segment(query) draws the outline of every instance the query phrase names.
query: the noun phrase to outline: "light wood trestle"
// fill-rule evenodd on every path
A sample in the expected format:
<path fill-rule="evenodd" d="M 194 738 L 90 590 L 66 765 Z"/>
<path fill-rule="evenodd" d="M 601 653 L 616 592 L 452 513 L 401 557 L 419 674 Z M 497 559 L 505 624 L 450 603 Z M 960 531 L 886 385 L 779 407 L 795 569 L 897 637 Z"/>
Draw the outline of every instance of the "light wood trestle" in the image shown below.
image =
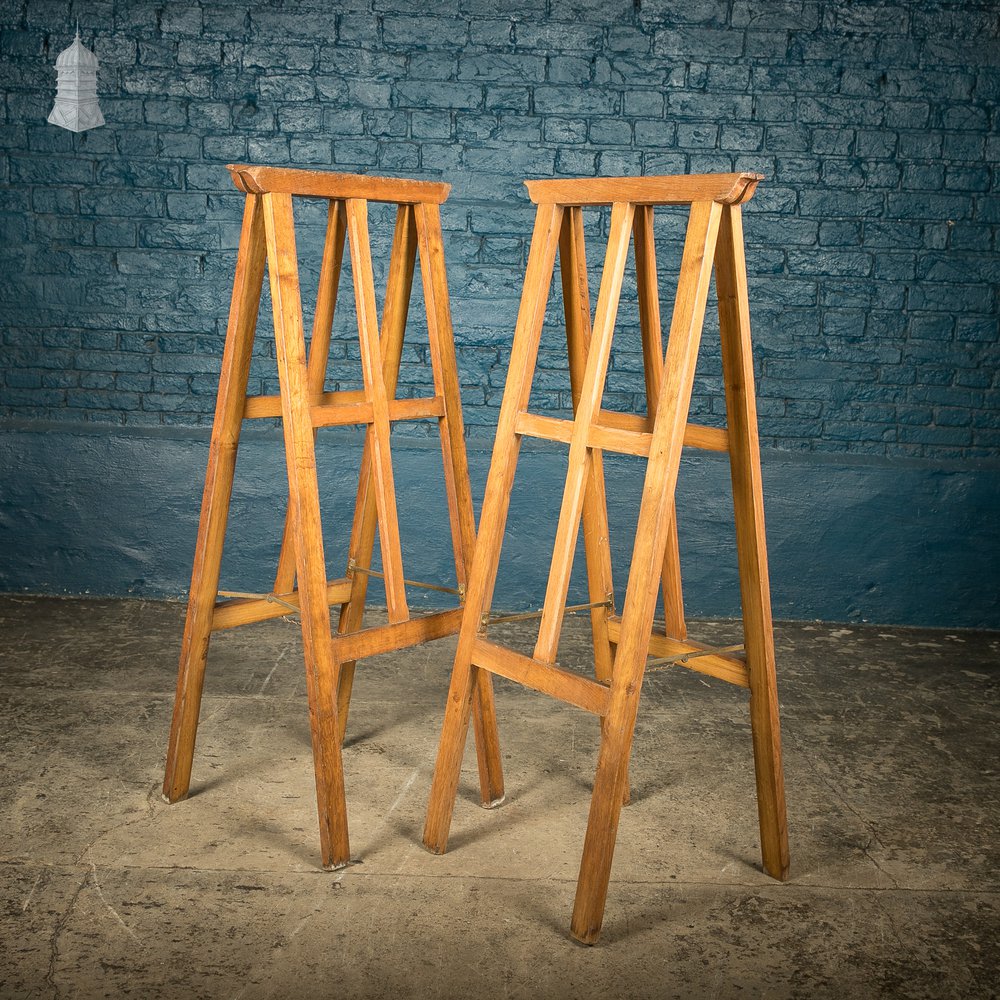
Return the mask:
<path fill-rule="evenodd" d="M 461 608 L 412 618 L 407 600 L 390 449 L 390 424 L 400 420 L 433 419 L 439 427 L 458 593 L 464 591 L 476 541 L 448 295 L 439 208 L 449 192 L 448 184 L 256 166 L 229 166 L 234 182 L 246 197 L 195 555 L 163 788 L 164 797 L 172 803 L 188 795 L 209 641 L 213 632 L 299 611 L 302 625 L 323 866 L 336 869 L 351 861 L 341 751 L 356 660 L 456 633 L 461 620 Z M 241 428 L 245 419 L 281 417 L 288 473 L 288 509 L 272 594 L 219 600 L 219 575 Z M 315 450 L 316 428 L 363 424 L 366 429 L 345 577 L 329 580 L 324 556 Z M 363 390 L 324 392 L 345 242 L 349 249 L 358 324 Z M 308 353 L 304 334 L 293 215 L 293 195 L 326 199 L 328 211 L 316 306 Z M 426 399 L 395 399 L 415 266 L 419 258 L 434 390 Z M 280 394 L 247 398 L 248 376 L 265 271 L 269 278 Z M 496 804 L 503 796 L 491 680 L 483 673 L 474 695 L 483 805 Z M 396 204 L 395 225 L 381 325 L 377 313 L 368 221 L 368 202 Z M 370 575 L 383 575 L 389 625 L 362 628 Z M 384 574 L 370 570 L 377 529 Z M 333 635 L 330 605 L 339 605 L 338 627 Z"/>
<path fill-rule="evenodd" d="M 628 798 L 628 765 L 647 656 L 664 657 L 704 650 L 686 637 L 674 501 L 682 446 L 727 451 L 730 457 L 746 657 L 716 651 L 690 658 L 685 666 L 749 689 L 763 868 L 778 880 L 787 878 L 789 862 L 741 207 L 762 178 L 746 174 L 526 182 L 536 217 L 474 558 L 471 568 L 424 833 L 424 844 L 437 854 L 446 850 L 470 714 L 485 676 L 499 674 L 600 716 L 601 742 L 571 927 L 573 937 L 588 944 L 597 940 L 602 923 L 621 808 Z M 568 468 L 537 639 L 531 656 L 515 652 L 486 637 L 519 447 L 524 436 L 568 444 Z M 634 251 L 647 406 L 647 416 L 615 415 L 601 406 L 630 241 Z M 642 456 L 648 462 L 622 613 L 615 613 L 603 461 L 603 451 Z M 573 420 L 530 414 L 528 404 L 557 252 L 563 292 Z M 726 430 L 690 425 L 688 415 L 712 273 L 717 291 L 727 415 Z M 558 667 L 557 652 L 573 558 L 582 521 L 596 676 L 593 680 Z M 687 207 L 688 222 L 672 318 L 664 356 L 653 232 L 655 206 Z M 608 243 L 595 312 L 591 317 L 584 238 L 583 207 L 611 205 Z M 662 591 L 665 628 L 654 633 L 654 612 Z M 486 745 L 496 745 L 496 733 L 488 733 Z"/>

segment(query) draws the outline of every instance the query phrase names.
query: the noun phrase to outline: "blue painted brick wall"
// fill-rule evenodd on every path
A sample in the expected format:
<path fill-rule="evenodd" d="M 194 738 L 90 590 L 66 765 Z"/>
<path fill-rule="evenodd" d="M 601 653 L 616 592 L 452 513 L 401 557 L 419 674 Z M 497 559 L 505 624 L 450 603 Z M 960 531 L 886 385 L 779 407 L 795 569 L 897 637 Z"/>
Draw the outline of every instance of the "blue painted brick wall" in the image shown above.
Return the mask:
<path fill-rule="evenodd" d="M 0 415 L 10 420 L 194 426 L 210 421 L 242 202 L 223 167 L 234 159 L 443 178 L 454 185 L 443 216 L 467 423 L 485 437 L 496 418 L 533 217 L 520 180 L 532 176 L 757 170 L 768 178 L 745 211 L 763 443 L 779 449 L 952 459 L 995 458 L 1000 444 L 998 301 L 1000 278 L 1000 9 L 992 2 L 780 0 L 481 0 L 231 3 L 0 0 L 0 41 L 4 94 L 0 127 L 0 321 L 2 328 Z M 54 56 L 71 41 L 75 18 L 101 61 L 99 90 L 107 126 L 78 136 L 45 124 L 55 86 Z M 608 387 L 608 405 L 629 410 L 643 404 L 633 296 L 627 294 Z M 719 353 L 708 337 L 694 407 L 706 422 L 722 420 Z M 557 337 L 553 337 L 536 385 L 536 405 L 555 408 L 568 403 Z M 334 353 L 341 385 L 356 377 L 357 354 L 344 308 Z M 322 218 L 307 206 L 301 214 L 304 285 L 315 279 L 314 248 Z M 252 375 L 255 389 L 274 392 L 273 352 L 265 321 Z M 402 393 L 426 384 L 425 354 L 416 340 L 402 371 Z M 660 245 L 665 281 L 680 234 L 677 221 L 665 218 Z M 388 229 L 373 213 L 378 248 L 385 249 Z M 598 243 L 604 217 L 589 222 Z"/>

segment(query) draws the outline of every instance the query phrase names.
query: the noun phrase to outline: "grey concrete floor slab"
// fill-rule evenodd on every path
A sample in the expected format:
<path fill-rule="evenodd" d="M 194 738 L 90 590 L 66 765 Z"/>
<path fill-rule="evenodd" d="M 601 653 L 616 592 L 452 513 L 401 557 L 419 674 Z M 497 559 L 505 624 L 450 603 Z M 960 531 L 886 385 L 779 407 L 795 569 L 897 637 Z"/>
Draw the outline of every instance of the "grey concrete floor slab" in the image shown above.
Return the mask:
<path fill-rule="evenodd" d="M 1000 982 L 1000 784 L 996 773 L 1000 710 L 1000 634 L 816 624 L 779 624 L 777 638 L 792 864 L 791 881 L 779 885 L 760 871 L 747 693 L 681 668 L 647 677 L 632 760 L 633 800 L 622 816 L 602 941 L 592 949 L 570 942 L 568 928 L 599 739 L 597 719 L 515 685 L 496 682 L 508 800 L 491 812 L 479 808 L 474 753 L 468 751 L 447 854 L 435 858 L 419 843 L 455 640 L 447 640 L 360 664 L 344 754 L 354 866 L 335 874 L 321 872 L 300 633 L 285 619 L 217 634 L 213 639 L 190 799 L 168 807 L 159 794 L 184 608 L 175 603 L 0 597 L 0 832 L 0 997 L 713 997 L 994 997 Z M 586 669 L 589 627 L 568 619 L 559 660 Z M 733 622 L 701 622 L 691 634 L 710 642 L 739 641 Z M 529 642 L 529 626 L 506 626 L 505 640 Z"/>

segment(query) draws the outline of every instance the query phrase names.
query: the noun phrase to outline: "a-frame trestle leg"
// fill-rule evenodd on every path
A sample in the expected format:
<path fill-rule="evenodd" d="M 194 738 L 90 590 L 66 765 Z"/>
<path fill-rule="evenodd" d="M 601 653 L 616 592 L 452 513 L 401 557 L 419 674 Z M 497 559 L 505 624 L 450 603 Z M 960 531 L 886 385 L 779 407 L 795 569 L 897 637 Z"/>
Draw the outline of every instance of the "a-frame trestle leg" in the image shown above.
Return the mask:
<path fill-rule="evenodd" d="M 411 616 L 406 587 L 421 585 L 452 592 L 462 601 L 476 541 L 438 209 L 449 191 L 447 184 L 265 167 L 232 166 L 233 180 L 247 197 L 216 410 L 164 782 L 164 798 L 173 802 L 188 794 L 210 633 L 299 611 L 302 625 L 323 866 L 336 869 L 350 861 L 343 763 L 341 752 L 356 660 L 456 633 L 462 608 Z M 259 595 L 219 591 L 219 574 L 242 420 L 281 417 L 285 445 L 289 500 L 273 592 Z M 455 587 L 405 581 L 390 443 L 391 423 L 411 419 L 436 420 L 441 437 L 445 488 L 456 573 Z M 324 555 L 315 443 L 318 427 L 364 425 L 365 439 L 345 577 L 329 580 Z M 350 250 L 363 380 L 362 390 L 324 391 L 344 246 Z M 328 200 L 327 225 L 309 353 L 307 360 L 293 217 L 293 195 Z M 421 261 L 435 393 L 427 398 L 395 398 L 416 261 Z M 491 806 L 504 796 L 491 678 L 484 675 L 476 684 L 475 714 L 483 802 Z M 270 282 L 280 394 L 247 397 L 248 376 L 265 269 Z M 367 209 L 371 201 L 396 204 L 396 222 L 381 326 L 377 315 Z M 389 625 L 362 628 L 369 575 L 384 577 Z M 370 566 L 377 532 L 384 573 Z M 337 634 L 331 633 L 331 605 L 341 606 Z"/>
<path fill-rule="evenodd" d="M 602 924 L 621 809 L 628 796 L 629 761 L 647 657 L 651 655 L 749 689 L 764 867 L 778 879 L 787 876 L 788 855 L 749 326 L 749 310 L 739 205 L 753 194 L 759 175 L 725 175 L 527 182 L 537 212 L 476 549 L 472 566 L 424 832 L 425 846 L 438 853 L 446 849 L 475 683 L 493 672 L 599 716 L 601 743 L 571 925 L 572 936 L 586 944 L 597 940 Z M 747 654 L 709 648 L 688 640 L 682 597 L 675 496 L 683 446 L 730 452 Z M 534 653 L 527 656 L 488 639 L 487 630 L 518 451 L 525 436 L 569 445 L 566 480 Z M 614 413 L 601 407 L 630 239 L 634 242 L 647 409 L 645 416 Z M 647 465 L 622 615 L 615 614 L 603 457 L 608 452 L 645 457 Z M 557 248 L 561 272 L 573 410 L 572 421 L 531 413 L 528 404 Z M 714 272 L 717 284 L 729 428 L 694 426 L 688 419 L 705 313 Z M 595 664 L 594 681 L 558 666 L 557 655 L 574 553 L 582 522 Z M 688 207 L 688 225 L 665 357 L 662 338 L 653 231 L 654 206 Z M 591 320 L 584 246 L 583 208 L 611 205 L 608 242 L 596 309 Z M 665 629 L 653 630 L 659 593 L 663 594 Z"/>

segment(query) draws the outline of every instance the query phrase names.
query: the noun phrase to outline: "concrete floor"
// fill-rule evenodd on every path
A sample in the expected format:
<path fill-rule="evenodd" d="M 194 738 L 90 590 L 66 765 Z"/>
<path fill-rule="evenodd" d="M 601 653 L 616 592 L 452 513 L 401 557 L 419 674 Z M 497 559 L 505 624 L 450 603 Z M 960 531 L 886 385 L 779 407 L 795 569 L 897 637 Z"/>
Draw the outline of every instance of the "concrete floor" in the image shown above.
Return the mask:
<path fill-rule="evenodd" d="M 594 949 L 578 946 L 567 935 L 597 746 L 596 719 L 503 681 L 497 684 L 508 796 L 494 812 L 478 808 L 473 753 L 469 752 L 448 854 L 435 858 L 419 846 L 449 667 L 453 639 L 360 665 L 345 756 L 352 848 L 360 863 L 334 875 L 319 870 L 307 709 L 298 630 L 283 619 L 217 635 L 213 641 L 191 798 L 171 807 L 159 795 L 183 611 L 176 603 L 0 598 L 0 761 L 0 997 L 91 997 L 713 997 L 995 997 L 1000 983 L 1000 807 L 997 776 L 1000 634 L 787 623 L 777 633 L 793 874 L 783 885 L 760 872 L 746 693 L 680 668 L 647 678 L 633 757 L 634 801 L 623 814 L 602 939 Z M 585 663 L 587 624 L 571 620 L 561 657 L 565 664 Z M 707 641 L 731 639 L 733 623 L 700 623 L 691 634 Z"/>

